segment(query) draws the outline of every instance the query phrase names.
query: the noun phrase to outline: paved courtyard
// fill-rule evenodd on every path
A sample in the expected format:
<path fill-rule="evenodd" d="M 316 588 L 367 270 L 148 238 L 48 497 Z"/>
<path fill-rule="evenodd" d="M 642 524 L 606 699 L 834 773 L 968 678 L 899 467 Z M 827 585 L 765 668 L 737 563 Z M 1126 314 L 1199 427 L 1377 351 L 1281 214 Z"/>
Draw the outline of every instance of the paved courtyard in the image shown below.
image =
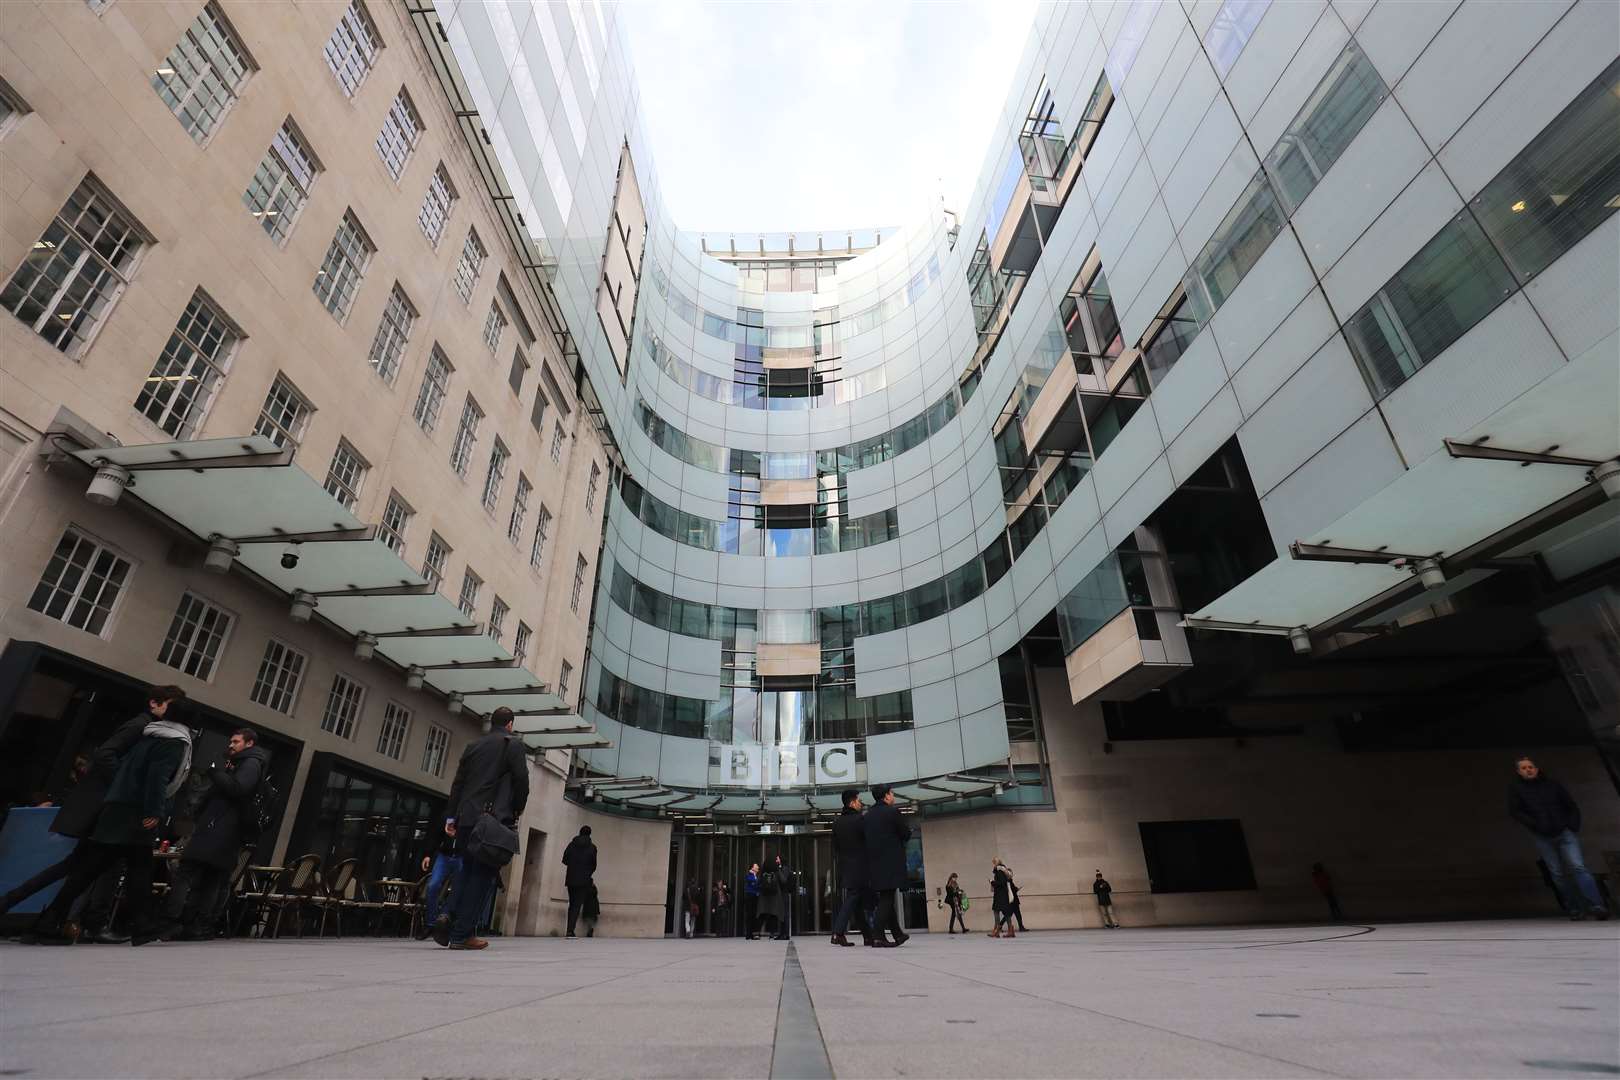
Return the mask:
<path fill-rule="evenodd" d="M 518 939 L 469 955 L 399 940 L 318 940 L 53 949 L 0 943 L 0 1075 L 31 1077 L 815 1077 L 915 1076 L 1278 1077 L 1343 1076 L 1538 1077 L 1620 1075 L 1620 924 L 1520 921 L 1390 925 L 1036 932 L 1003 942 L 976 936 L 917 935 L 899 950 L 836 949 L 823 937 L 799 938 L 792 950 L 775 942 Z"/>

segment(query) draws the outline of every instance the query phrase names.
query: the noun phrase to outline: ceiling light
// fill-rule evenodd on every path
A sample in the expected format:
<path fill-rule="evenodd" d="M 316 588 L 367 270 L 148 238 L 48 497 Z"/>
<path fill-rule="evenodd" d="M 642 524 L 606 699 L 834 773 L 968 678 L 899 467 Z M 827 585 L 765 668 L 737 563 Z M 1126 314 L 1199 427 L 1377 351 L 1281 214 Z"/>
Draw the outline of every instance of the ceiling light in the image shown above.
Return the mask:
<path fill-rule="evenodd" d="M 170 67 L 161 67 L 155 70 L 155 74 L 159 76 L 171 76 L 175 74 L 175 70 Z"/>
<path fill-rule="evenodd" d="M 1312 650 L 1309 628 L 1304 626 L 1298 626 L 1288 630 L 1288 638 L 1293 651 L 1299 655 L 1309 655 Z"/>
<path fill-rule="evenodd" d="M 33 244 L 33 250 L 55 250 L 56 244 L 51 240 L 42 238 Z"/>
<path fill-rule="evenodd" d="M 211 537 L 209 550 L 205 558 L 203 569 L 208 573 L 225 574 L 230 570 L 233 560 L 239 553 L 239 546 L 233 541 L 217 534 Z"/>
<path fill-rule="evenodd" d="M 311 617 L 314 609 L 318 604 L 317 598 L 310 592 L 303 590 L 295 590 L 292 594 L 292 600 L 289 611 L 289 616 L 294 622 L 307 623 Z"/>
<path fill-rule="evenodd" d="M 448 696 L 446 707 L 449 715 L 454 716 L 459 715 L 462 711 L 464 699 L 461 693 L 452 693 Z"/>
<path fill-rule="evenodd" d="M 424 669 L 418 665 L 410 665 L 407 670 L 406 687 L 411 690 L 418 690 L 422 689 L 425 673 Z"/>
<path fill-rule="evenodd" d="M 1592 480 L 1599 483 L 1604 494 L 1609 500 L 1620 500 L 1620 457 L 1603 462 L 1594 467 L 1590 474 Z"/>
<path fill-rule="evenodd" d="M 1410 568 L 1411 572 L 1415 574 L 1426 589 L 1434 589 L 1443 586 L 1447 580 L 1438 560 L 1433 558 L 1422 558 L 1414 561 Z"/>
<path fill-rule="evenodd" d="M 1518 213 L 1523 212 L 1527 207 L 1525 200 L 1519 200 L 1513 204 L 1510 208 L 1514 213 Z"/>
<path fill-rule="evenodd" d="M 86 491 L 87 500 L 99 506 L 111 506 L 118 502 L 125 488 L 133 485 L 133 477 L 129 470 L 101 459 L 96 464 L 97 471 Z"/>
<path fill-rule="evenodd" d="M 378 638 L 369 632 L 361 632 L 356 636 L 354 652 L 355 658 L 362 661 L 370 661 L 373 657 Z"/>

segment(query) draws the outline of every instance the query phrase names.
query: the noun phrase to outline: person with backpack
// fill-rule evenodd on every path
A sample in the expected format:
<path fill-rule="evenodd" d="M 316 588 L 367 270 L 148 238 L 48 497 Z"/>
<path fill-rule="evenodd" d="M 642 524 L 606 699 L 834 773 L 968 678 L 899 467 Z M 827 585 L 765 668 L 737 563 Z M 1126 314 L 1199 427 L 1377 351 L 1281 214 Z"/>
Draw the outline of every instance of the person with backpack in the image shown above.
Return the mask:
<path fill-rule="evenodd" d="M 164 936 L 189 941 L 206 941 L 215 938 L 214 918 L 222 891 L 228 888 L 243 845 L 257 842 L 260 826 L 252 798 L 264 781 L 269 755 L 256 745 L 257 733 L 246 726 L 231 733 L 224 763 L 210 764 L 207 788 L 196 814 L 194 830 L 184 846 L 165 908 Z"/>
<path fill-rule="evenodd" d="M 467 745 L 460 758 L 447 805 L 449 813 L 444 826 L 445 835 L 461 838 L 462 865 L 454 885 L 450 918 L 441 917 L 432 933 L 437 944 L 457 950 L 483 950 L 489 943 L 474 933 L 490 902 L 499 871 L 517 847 L 514 825 L 526 806 L 529 792 L 528 760 L 522 740 L 512 734 L 515 717 L 511 709 L 502 706 L 492 713 L 490 732 Z"/>

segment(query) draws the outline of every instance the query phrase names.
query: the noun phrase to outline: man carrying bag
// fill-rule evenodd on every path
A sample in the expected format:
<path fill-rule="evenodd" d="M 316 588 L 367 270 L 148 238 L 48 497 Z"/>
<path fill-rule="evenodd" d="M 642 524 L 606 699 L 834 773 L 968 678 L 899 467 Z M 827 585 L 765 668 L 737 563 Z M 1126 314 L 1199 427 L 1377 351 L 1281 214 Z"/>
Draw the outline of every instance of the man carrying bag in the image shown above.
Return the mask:
<path fill-rule="evenodd" d="M 526 805 L 529 789 L 528 764 L 522 741 L 511 734 L 515 715 L 505 706 L 494 711 L 490 733 L 469 744 L 462 753 L 451 789 L 445 831 L 448 836 L 461 836 L 463 862 L 455 883 L 450 920 L 434 926 L 434 939 L 441 945 L 460 950 L 482 950 L 490 943 L 476 936 L 477 923 L 488 906 L 491 891 L 501 869 L 519 849 L 514 825 Z"/>

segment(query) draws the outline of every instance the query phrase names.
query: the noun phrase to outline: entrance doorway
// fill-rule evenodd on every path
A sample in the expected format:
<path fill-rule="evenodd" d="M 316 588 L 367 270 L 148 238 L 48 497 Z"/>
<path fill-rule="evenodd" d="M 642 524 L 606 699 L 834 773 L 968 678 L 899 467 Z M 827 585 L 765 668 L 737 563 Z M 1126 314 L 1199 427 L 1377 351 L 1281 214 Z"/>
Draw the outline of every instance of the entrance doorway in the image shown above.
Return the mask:
<path fill-rule="evenodd" d="M 524 858 L 521 872 L 519 908 L 516 925 L 516 934 L 533 936 L 539 933 L 538 923 L 545 899 L 542 887 L 542 875 L 546 835 L 543 831 L 530 828 L 524 850 Z"/>

